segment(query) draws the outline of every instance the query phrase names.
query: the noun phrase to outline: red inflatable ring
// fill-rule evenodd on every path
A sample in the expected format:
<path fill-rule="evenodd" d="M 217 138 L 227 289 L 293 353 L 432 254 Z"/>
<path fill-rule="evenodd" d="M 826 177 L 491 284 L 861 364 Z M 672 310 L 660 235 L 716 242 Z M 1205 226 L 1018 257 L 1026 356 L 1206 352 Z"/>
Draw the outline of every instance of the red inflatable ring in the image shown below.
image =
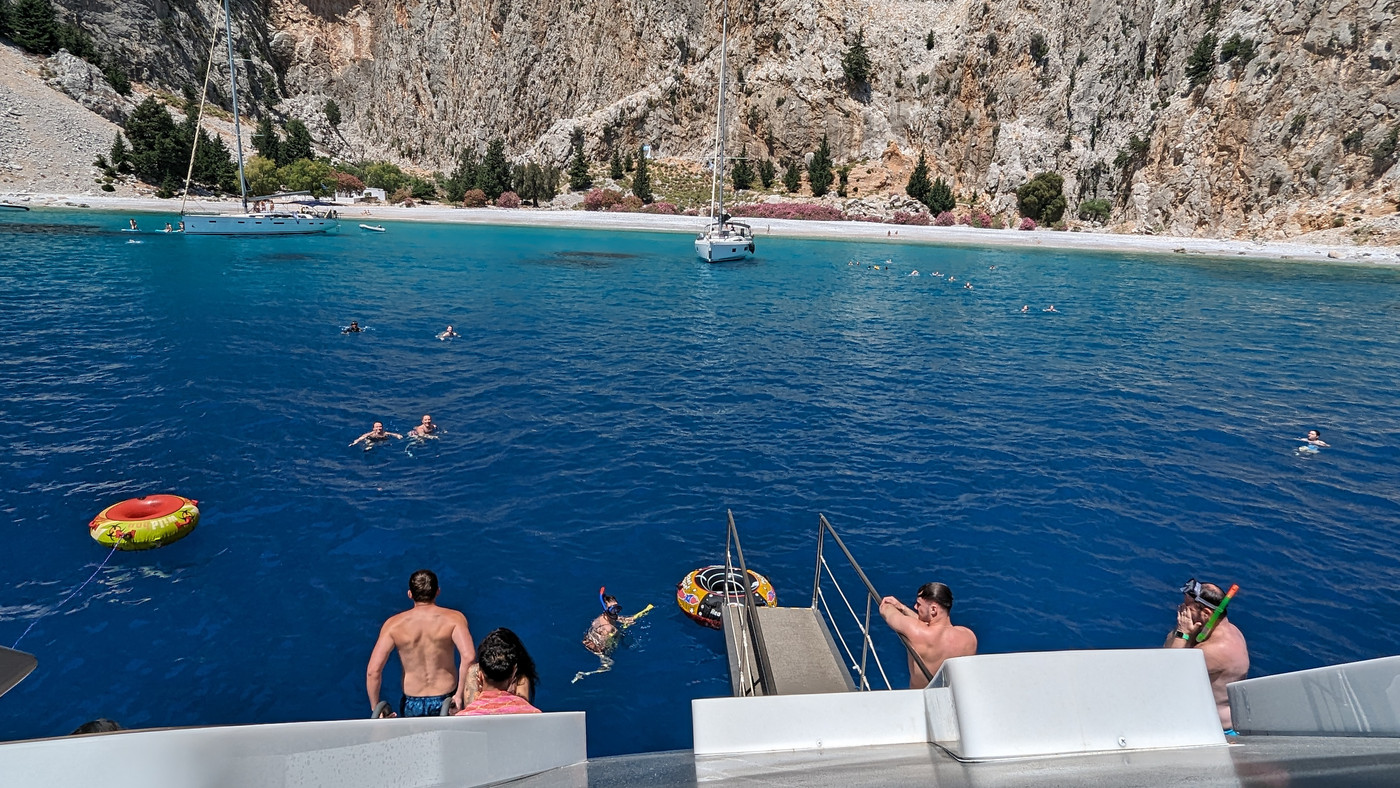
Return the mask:
<path fill-rule="evenodd" d="M 160 547 L 184 537 L 197 525 L 199 517 L 197 501 L 176 495 L 159 494 L 124 500 L 105 508 L 90 522 L 89 529 L 93 539 L 106 546 L 124 550 L 140 550 Z"/>

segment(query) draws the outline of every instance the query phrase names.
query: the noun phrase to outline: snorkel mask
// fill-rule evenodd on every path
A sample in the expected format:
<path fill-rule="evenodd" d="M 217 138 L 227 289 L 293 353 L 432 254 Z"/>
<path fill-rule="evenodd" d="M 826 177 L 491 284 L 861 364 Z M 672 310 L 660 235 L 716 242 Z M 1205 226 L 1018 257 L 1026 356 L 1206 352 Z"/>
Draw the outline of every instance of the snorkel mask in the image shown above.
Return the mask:
<path fill-rule="evenodd" d="M 601 606 L 605 612 L 614 615 L 620 614 L 620 604 L 615 602 L 609 606 L 605 599 L 605 586 L 600 586 L 598 597 Z"/>
<path fill-rule="evenodd" d="M 1186 582 L 1180 590 L 1182 594 L 1188 597 L 1212 611 L 1216 610 L 1218 605 L 1207 600 L 1202 595 L 1202 583 L 1193 578 Z"/>

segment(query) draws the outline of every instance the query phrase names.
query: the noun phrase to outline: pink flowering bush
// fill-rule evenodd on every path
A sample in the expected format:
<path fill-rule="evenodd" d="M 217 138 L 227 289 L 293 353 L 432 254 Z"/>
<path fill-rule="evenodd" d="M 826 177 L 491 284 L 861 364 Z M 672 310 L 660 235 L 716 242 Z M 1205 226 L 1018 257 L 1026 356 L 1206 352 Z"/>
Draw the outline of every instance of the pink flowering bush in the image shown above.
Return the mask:
<path fill-rule="evenodd" d="M 462 203 L 464 207 L 472 208 L 485 206 L 488 201 L 484 192 L 480 189 L 470 189 L 463 196 Z"/>
<path fill-rule="evenodd" d="M 953 213 L 949 211 L 944 211 L 937 216 L 933 223 L 936 226 L 953 226 L 956 222 L 956 220 Z"/>
<path fill-rule="evenodd" d="M 506 208 L 520 208 L 521 202 L 519 197 L 515 192 L 509 191 L 505 191 L 496 200 L 497 207 Z"/>
<path fill-rule="evenodd" d="M 594 188 L 587 193 L 584 200 L 584 209 L 590 211 L 599 211 L 610 210 L 613 206 L 621 204 L 623 197 L 621 192 L 613 189 Z"/>
<path fill-rule="evenodd" d="M 1035 230 L 1037 226 L 1035 221 L 1029 217 L 1023 217 L 1019 225 L 1019 229 L 1025 231 Z"/>
<path fill-rule="evenodd" d="M 673 204 L 668 202 L 655 202 L 641 208 L 641 212 L 650 214 L 673 215 L 678 213 L 677 207 Z"/>
<path fill-rule="evenodd" d="M 740 217 L 829 221 L 840 221 L 846 219 L 846 215 L 840 210 L 830 206 L 817 204 L 782 202 L 735 205 L 731 212 L 733 216 Z"/>
<path fill-rule="evenodd" d="M 977 213 L 970 215 L 967 222 L 970 226 L 983 229 L 991 228 L 992 224 L 992 219 L 990 215 L 982 211 L 977 212 Z"/>
<path fill-rule="evenodd" d="M 900 225 L 927 226 L 931 223 L 931 217 L 927 212 L 919 211 L 911 212 L 901 211 L 897 211 L 890 220 L 890 223 Z"/>

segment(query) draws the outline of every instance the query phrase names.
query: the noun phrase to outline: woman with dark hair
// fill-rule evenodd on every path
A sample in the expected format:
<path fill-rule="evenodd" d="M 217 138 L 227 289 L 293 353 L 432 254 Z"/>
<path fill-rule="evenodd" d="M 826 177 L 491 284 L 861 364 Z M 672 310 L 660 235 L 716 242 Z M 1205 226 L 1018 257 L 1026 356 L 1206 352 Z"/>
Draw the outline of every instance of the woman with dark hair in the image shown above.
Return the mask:
<path fill-rule="evenodd" d="M 541 711 L 530 704 L 538 679 L 533 660 L 517 635 L 509 629 L 499 627 L 484 638 L 477 652 L 477 661 L 468 677 L 469 689 L 475 689 L 462 710 L 457 712 L 457 716 L 470 716 L 500 714 L 537 713 Z"/>

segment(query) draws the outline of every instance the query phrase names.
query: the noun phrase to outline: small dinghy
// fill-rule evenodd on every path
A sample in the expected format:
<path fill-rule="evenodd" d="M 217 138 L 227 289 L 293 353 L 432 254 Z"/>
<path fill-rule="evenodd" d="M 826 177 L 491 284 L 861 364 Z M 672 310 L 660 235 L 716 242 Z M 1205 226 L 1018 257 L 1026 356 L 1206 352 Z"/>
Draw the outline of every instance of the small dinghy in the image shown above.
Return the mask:
<path fill-rule="evenodd" d="M 371 225 L 361 223 L 363 224 L 359 224 L 360 229 L 373 232 L 385 232 L 385 228 L 381 225 Z"/>

